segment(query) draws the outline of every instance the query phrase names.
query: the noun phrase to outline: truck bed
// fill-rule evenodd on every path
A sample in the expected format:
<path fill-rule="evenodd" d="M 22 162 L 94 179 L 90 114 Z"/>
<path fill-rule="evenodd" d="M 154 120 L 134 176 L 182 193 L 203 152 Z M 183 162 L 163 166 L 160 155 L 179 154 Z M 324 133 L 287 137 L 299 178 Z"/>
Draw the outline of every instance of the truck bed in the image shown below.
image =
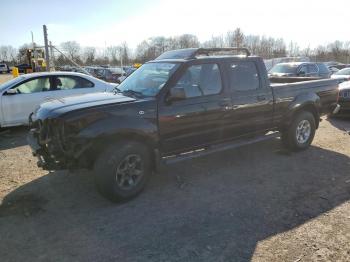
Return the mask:
<path fill-rule="evenodd" d="M 320 116 L 326 114 L 331 113 L 335 106 L 337 99 L 339 90 L 338 89 L 338 80 L 332 79 L 324 79 L 322 80 L 317 80 L 301 82 L 289 83 L 276 83 L 270 84 L 275 98 L 275 106 L 274 110 L 275 116 L 275 120 L 280 121 L 291 108 L 289 107 L 298 107 L 298 100 L 316 100 L 318 107 L 318 113 Z"/>

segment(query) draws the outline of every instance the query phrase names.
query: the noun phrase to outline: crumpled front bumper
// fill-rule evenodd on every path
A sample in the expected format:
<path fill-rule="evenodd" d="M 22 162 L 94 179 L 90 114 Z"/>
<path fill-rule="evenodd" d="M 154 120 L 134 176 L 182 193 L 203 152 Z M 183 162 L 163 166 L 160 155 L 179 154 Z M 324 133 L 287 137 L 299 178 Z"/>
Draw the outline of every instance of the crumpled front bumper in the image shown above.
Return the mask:
<path fill-rule="evenodd" d="M 28 134 L 27 137 L 27 142 L 30 147 L 31 147 L 33 156 L 37 157 L 38 161 L 37 162 L 37 166 L 44 169 L 45 170 L 57 170 L 66 168 L 61 163 L 57 161 L 52 157 L 44 146 L 40 145 L 38 138 L 38 135 L 35 129 L 31 129 Z"/>

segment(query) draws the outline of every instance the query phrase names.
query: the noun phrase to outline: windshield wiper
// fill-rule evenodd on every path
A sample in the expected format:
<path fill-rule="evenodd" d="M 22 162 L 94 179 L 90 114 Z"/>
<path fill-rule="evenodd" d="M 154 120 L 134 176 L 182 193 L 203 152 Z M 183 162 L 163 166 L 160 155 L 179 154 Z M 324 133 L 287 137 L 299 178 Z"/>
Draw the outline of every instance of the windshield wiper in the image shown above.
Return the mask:
<path fill-rule="evenodd" d="M 123 92 L 117 87 L 114 87 L 113 92 L 114 90 L 114 94 L 121 93 Z"/>
<path fill-rule="evenodd" d="M 130 95 L 136 97 L 137 99 L 137 97 L 141 98 L 145 96 L 143 94 L 142 92 L 129 89 L 123 91 L 122 92 L 121 90 L 122 94 L 126 95 Z"/>

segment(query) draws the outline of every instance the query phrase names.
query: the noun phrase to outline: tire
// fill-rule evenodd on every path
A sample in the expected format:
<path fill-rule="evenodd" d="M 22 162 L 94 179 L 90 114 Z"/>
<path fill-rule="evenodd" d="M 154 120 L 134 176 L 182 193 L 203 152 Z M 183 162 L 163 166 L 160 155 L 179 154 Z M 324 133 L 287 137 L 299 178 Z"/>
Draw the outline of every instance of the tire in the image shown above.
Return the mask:
<path fill-rule="evenodd" d="M 144 188 L 152 172 L 151 157 L 150 150 L 144 145 L 140 143 L 132 141 L 124 141 L 113 144 L 103 152 L 99 156 L 95 162 L 94 169 L 95 183 L 98 191 L 106 198 L 114 202 L 126 201 L 138 195 Z"/>
<path fill-rule="evenodd" d="M 289 149 L 293 151 L 297 151 L 304 150 L 308 148 L 312 142 L 315 134 L 316 128 L 315 118 L 314 118 L 313 114 L 307 111 L 302 111 L 296 115 L 291 124 L 282 134 L 282 143 Z"/>

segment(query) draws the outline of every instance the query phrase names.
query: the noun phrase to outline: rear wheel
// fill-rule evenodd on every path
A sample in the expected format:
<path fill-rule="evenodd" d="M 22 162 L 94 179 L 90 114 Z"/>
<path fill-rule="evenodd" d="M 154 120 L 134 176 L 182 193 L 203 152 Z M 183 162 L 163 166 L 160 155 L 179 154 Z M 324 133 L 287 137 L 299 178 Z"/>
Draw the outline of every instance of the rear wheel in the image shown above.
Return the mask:
<path fill-rule="evenodd" d="M 117 143 L 111 146 L 100 155 L 97 160 L 94 167 L 95 177 L 95 181 L 98 191 L 104 196 L 114 202 L 121 201 L 133 198 L 141 192 L 145 186 L 147 181 L 151 174 L 151 157 L 150 152 L 146 146 L 140 143 L 132 141 L 126 141 Z"/>
<path fill-rule="evenodd" d="M 282 141 L 285 146 L 292 150 L 296 151 L 300 150 L 304 150 L 308 148 L 312 142 L 314 137 L 316 128 L 315 119 L 312 113 L 307 111 L 303 111 L 296 115 L 296 116 L 292 122 L 288 129 L 285 130 L 282 134 Z"/>

